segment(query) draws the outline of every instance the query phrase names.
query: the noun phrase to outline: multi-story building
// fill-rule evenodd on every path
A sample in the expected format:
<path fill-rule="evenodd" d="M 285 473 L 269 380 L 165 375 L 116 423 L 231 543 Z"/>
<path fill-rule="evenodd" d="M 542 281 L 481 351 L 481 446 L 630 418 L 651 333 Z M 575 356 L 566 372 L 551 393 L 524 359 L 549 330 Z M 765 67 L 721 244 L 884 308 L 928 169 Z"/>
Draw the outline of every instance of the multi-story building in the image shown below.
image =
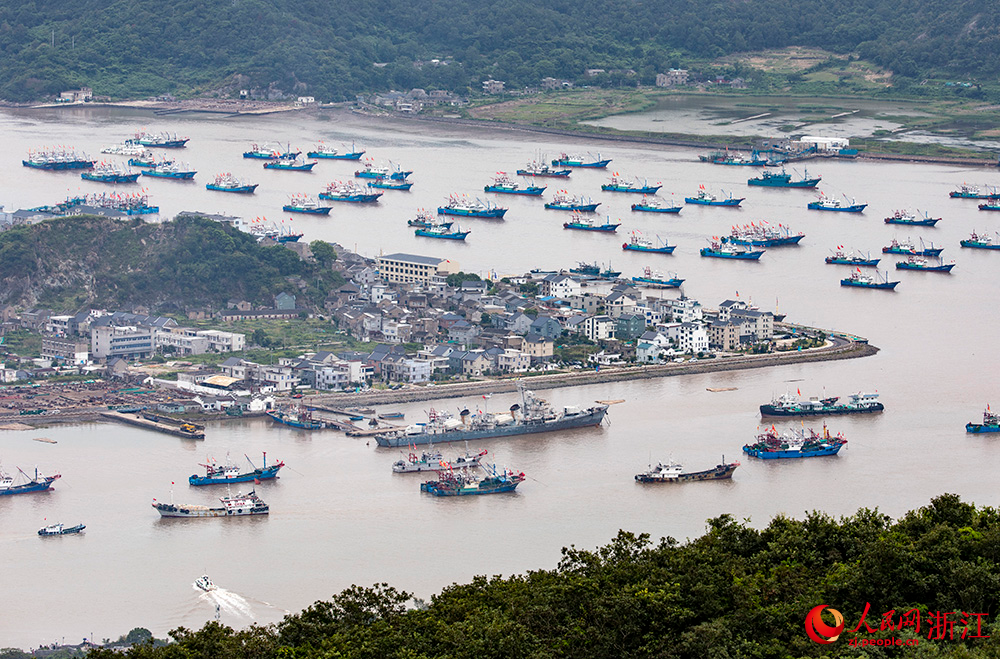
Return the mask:
<path fill-rule="evenodd" d="M 41 354 L 43 358 L 69 365 L 86 365 L 89 359 L 90 343 L 59 337 L 42 337 L 42 345 Z"/>
<path fill-rule="evenodd" d="M 459 270 L 457 262 L 445 259 L 400 253 L 396 253 L 377 257 L 376 263 L 380 276 L 388 283 L 428 283 L 438 275 L 456 274 Z"/>
<path fill-rule="evenodd" d="M 118 326 L 105 325 L 92 327 L 91 336 L 91 352 L 95 360 L 105 361 L 110 358 L 119 357 L 128 360 L 149 358 L 154 352 L 155 348 L 153 335 L 155 330 L 150 327 Z"/>

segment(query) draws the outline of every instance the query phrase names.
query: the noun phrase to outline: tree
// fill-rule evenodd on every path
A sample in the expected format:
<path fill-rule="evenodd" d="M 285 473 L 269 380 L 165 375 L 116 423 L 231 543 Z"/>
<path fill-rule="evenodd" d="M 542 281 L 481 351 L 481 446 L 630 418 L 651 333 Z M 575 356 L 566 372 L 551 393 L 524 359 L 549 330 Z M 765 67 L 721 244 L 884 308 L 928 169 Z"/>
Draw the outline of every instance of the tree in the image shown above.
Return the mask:
<path fill-rule="evenodd" d="M 310 250 L 315 260 L 324 268 L 329 268 L 337 259 L 337 255 L 332 245 L 327 242 L 319 240 L 310 241 Z"/>

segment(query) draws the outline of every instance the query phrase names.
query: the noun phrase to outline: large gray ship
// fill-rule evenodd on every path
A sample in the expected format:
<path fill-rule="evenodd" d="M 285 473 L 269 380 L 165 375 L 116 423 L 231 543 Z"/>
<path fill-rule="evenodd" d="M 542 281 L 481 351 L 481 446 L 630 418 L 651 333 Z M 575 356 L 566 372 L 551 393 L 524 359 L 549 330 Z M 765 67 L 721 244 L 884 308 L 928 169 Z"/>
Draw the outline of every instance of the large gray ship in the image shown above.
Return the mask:
<path fill-rule="evenodd" d="M 585 409 L 568 405 L 558 412 L 543 399 L 539 398 L 519 384 L 522 402 L 511 406 L 509 412 L 499 413 L 480 412 L 475 415 L 464 409 L 458 419 L 447 413 L 430 410 L 428 423 L 413 425 L 401 430 L 374 436 L 378 445 L 384 447 L 405 447 L 424 444 L 499 438 L 599 425 L 607 414 L 608 404 L 598 404 Z"/>

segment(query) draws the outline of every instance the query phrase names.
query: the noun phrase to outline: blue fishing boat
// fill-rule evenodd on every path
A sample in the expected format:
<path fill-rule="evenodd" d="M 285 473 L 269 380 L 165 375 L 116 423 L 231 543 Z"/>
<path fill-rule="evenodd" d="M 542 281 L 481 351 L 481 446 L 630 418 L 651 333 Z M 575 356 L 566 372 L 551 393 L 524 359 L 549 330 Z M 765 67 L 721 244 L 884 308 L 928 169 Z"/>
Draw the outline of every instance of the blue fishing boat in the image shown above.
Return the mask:
<path fill-rule="evenodd" d="M 772 247 L 796 245 L 805 237 L 803 233 L 792 234 L 789 228 L 779 223 L 776 228 L 764 222 L 758 225 L 752 222 L 749 226 L 733 227 L 730 236 L 723 238 L 723 242 L 754 247 Z"/>
<path fill-rule="evenodd" d="M 516 175 L 521 176 L 548 177 L 555 178 L 568 178 L 573 170 L 567 169 L 561 169 L 559 170 L 553 169 L 548 165 L 537 161 L 533 161 L 527 164 L 525 168 L 516 170 Z"/>
<path fill-rule="evenodd" d="M 727 150 L 725 151 L 719 151 L 711 153 L 707 155 L 699 155 L 699 160 L 703 162 L 707 162 L 720 165 L 741 166 L 765 166 L 768 161 L 759 157 L 758 152 L 753 151 L 750 157 L 745 156 L 741 153 L 731 153 Z"/>
<path fill-rule="evenodd" d="M 249 151 L 243 152 L 243 158 L 248 159 L 277 160 L 296 160 L 302 151 L 293 151 L 288 147 L 282 152 L 280 145 L 275 146 L 269 145 L 260 145 L 253 143 Z"/>
<path fill-rule="evenodd" d="M 105 183 L 120 184 L 136 183 L 140 175 L 138 172 L 134 173 L 123 168 L 107 163 L 102 163 L 90 171 L 85 171 L 81 173 L 81 179 Z"/>
<path fill-rule="evenodd" d="M 253 194 L 259 184 L 252 184 L 239 179 L 227 172 L 223 173 L 217 175 L 212 183 L 206 184 L 206 189 L 216 191 L 244 194 Z"/>
<path fill-rule="evenodd" d="M 171 164 L 160 164 L 155 167 L 143 170 L 141 175 L 157 178 L 162 178 L 180 180 L 190 180 L 194 178 L 196 171 L 191 169 L 187 164 L 182 165 L 177 163 Z"/>
<path fill-rule="evenodd" d="M 869 275 L 864 273 L 858 268 L 848 277 L 841 280 L 840 285 L 846 287 L 855 287 L 886 290 L 894 290 L 899 281 L 888 281 L 887 274 L 880 277 L 877 268 L 874 276 Z"/>
<path fill-rule="evenodd" d="M 463 231 L 457 226 L 453 231 L 450 226 L 439 226 L 427 228 L 419 228 L 415 229 L 415 236 L 452 240 L 464 240 L 471 231 Z"/>
<path fill-rule="evenodd" d="M 885 218 L 884 221 L 887 224 L 896 224 L 916 226 L 933 226 L 942 219 L 940 218 L 930 218 L 925 211 L 924 217 L 919 218 L 914 214 L 899 210 L 896 210 L 893 215 Z"/>
<path fill-rule="evenodd" d="M 316 161 L 309 162 L 293 160 L 273 160 L 263 164 L 264 169 L 296 171 L 301 171 L 310 172 L 317 163 Z"/>
<path fill-rule="evenodd" d="M 714 206 L 733 207 L 737 207 L 745 198 L 733 198 L 731 193 L 726 197 L 721 199 L 710 193 L 705 189 L 704 185 L 700 185 L 698 194 L 694 197 L 685 197 L 685 203 L 689 204 Z"/>
<path fill-rule="evenodd" d="M 36 467 L 34 477 L 29 476 L 22 470 L 18 467 L 18 471 L 25 480 L 23 483 L 15 484 L 15 479 L 0 469 L 0 496 L 46 491 L 52 489 L 52 483 L 61 477 L 60 473 L 52 476 L 42 476 Z"/>
<path fill-rule="evenodd" d="M 966 423 L 966 432 L 975 434 L 1000 432 L 1000 415 L 991 412 L 989 403 L 984 411 L 982 424 L 972 423 Z"/>
<path fill-rule="evenodd" d="M 950 273 L 955 266 L 955 262 L 943 263 L 939 258 L 937 263 L 933 263 L 925 258 L 914 255 L 909 255 L 905 261 L 900 261 L 895 264 L 896 269 L 907 270 L 913 270 L 929 272 L 933 272 Z"/>
<path fill-rule="evenodd" d="M 790 176 L 783 168 L 780 173 L 773 173 L 765 169 L 759 177 L 748 179 L 747 183 L 751 186 L 787 188 L 804 188 L 808 189 L 816 187 L 820 181 L 822 177 L 809 178 L 807 170 L 801 179 L 793 181 Z"/>
<path fill-rule="evenodd" d="M 148 168 L 153 168 L 159 165 L 170 165 L 174 164 L 174 160 L 169 160 L 164 158 L 157 160 L 153 152 L 146 150 L 143 154 L 129 159 L 127 164 L 131 167 L 135 167 L 143 169 Z"/>
<path fill-rule="evenodd" d="M 658 197 L 644 197 L 642 201 L 631 205 L 631 210 L 638 212 L 667 213 L 676 214 L 680 212 L 683 206 L 672 201 L 670 205 L 665 205 Z"/>
<path fill-rule="evenodd" d="M 599 153 L 596 158 L 589 156 L 573 156 L 563 153 L 557 158 L 551 161 L 551 166 L 556 167 L 587 168 L 606 168 L 612 159 L 602 159 Z"/>
<path fill-rule="evenodd" d="M 766 250 L 754 250 L 747 246 L 733 244 L 727 241 L 722 241 L 717 238 L 713 238 L 710 242 L 709 247 L 700 249 L 700 256 L 706 257 L 741 260 L 759 260 Z"/>
<path fill-rule="evenodd" d="M 662 183 L 652 186 L 645 182 L 640 184 L 637 180 L 626 180 L 618 175 L 617 172 L 611 177 L 610 182 L 601 186 L 602 191 L 636 193 L 647 195 L 655 194 L 662 187 Z"/>
<path fill-rule="evenodd" d="M 351 149 L 342 152 L 321 142 L 311 151 L 307 152 L 307 157 L 321 159 L 331 159 L 357 161 L 361 159 L 365 152 L 364 150 L 358 151 L 352 142 Z"/>
<path fill-rule="evenodd" d="M 944 248 L 935 248 L 932 242 L 929 248 L 923 242 L 921 237 L 920 242 L 921 248 L 918 250 L 909 238 L 902 241 L 893 238 L 888 246 L 883 247 L 881 251 L 888 254 L 911 255 L 936 257 L 940 255 Z"/>
<path fill-rule="evenodd" d="M 643 275 L 639 277 L 632 277 L 631 280 L 635 283 L 646 287 L 663 289 L 674 288 L 678 288 L 685 280 L 678 277 L 672 273 L 666 276 L 652 270 L 648 266 L 644 268 Z"/>
<path fill-rule="evenodd" d="M 818 434 L 810 429 L 805 429 L 798 431 L 791 431 L 783 435 L 778 435 L 773 427 L 758 436 L 756 443 L 743 446 L 743 451 L 753 457 L 764 459 L 789 459 L 815 457 L 835 455 L 846 445 L 847 440 L 840 434 L 833 438 L 825 426 L 822 434 Z"/>
<path fill-rule="evenodd" d="M 287 407 L 266 411 L 267 415 L 273 420 L 278 423 L 299 429 L 314 430 L 327 428 L 328 424 L 324 421 L 314 419 L 312 415 L 312 410 L 294 407 Z"/>
<path fill-rule="evenodd" d="M 948 197 L 952 198 L 979 199 L 1000 200 L 1000 192 L 995 187 L 989 186 L 990 192 L 983 193 L 978 186 L 971 186 L 963 183 L 959 190 L 950 192 Z"/>
<path fill-rule="evenodd" d="M 483 467 L 486 476 L 481 476 L 468 469 L 456 471 L 445 463 L 445 469 L 439 472 L 436 480 L 421 483 L 420 487 L 421 491 L 438 497 L 494 494 L 514 491 L 519 484 L 526 478 L 524 472 L 518 473 L 505 469 L 498 473 L 495 464 L 492 468 Z"/>
<path fill-rule="evenodd" d="M 821 194 L 820 198 L 807 204 L 807 208 L 813 210 L 853 213 L 861 213 L 867 207 L 867 203 L 859 204 L 853 200 L 849 203 L 845 203 L 836 198 L 828 198 Z"/>
<path fill-rule="evenodd" d="M 435 216 L 431 214 L 426 210 L 420 209 L 417 214 L 416 218 L 407 221 L 408 226 L 412 227 L 429 229 L 427 228 L 442 227 L 448 228 L 452 226 L 453 222 L 449 221 L 438 221 Z"/>
<path fill-rule="evenodd" d="M 839 246 L 833 255 L 825 258 L 826 264 L 832 264 L 847 265 L 865 267 L 875 267 L 880 262 L 879 258 L 872 259 L 869 255 L 864 255 L 856 254 L 852 252 L 848 254 L 844 250 L 843 246 Z"/>
<path fill-rule="evenodd" d="M 1000 211 L 1000 201 L 997 202 L 980 204 L 979 203 L 978 208 L 981 211 Z"/>
<path fill-rule="evenodd" d="M 401 170 L 399 166 L 389 163 L 389 165 L 379 167 L 375 167 L 370 160 L 365 162 L 363 170 L 358 170 L 354 172 L 355 177 L 369 179 L 377 179 L 404 180 L 414 172 Z"/>
<path fill-rule="evenodd" d="M 621 223 L 612 223 L 609 218 L 608 221 L 602 224 L 597 224 L 592 218 L 579 216 L 576 216 L 569 222 L 564 223 L 564 229 L 611 233 L 616 231 Z"/>
<path fill-rule="evenodd" d="M 505 172 L 498 172 L 493 183 L 484 187 L 484 192 L 531 196 L 540 196 L 545 190 L 545 186 L 523 186 L 509 177 Z"/>
<path fill-rule="evenodd" d="M 592 199 L 587 199 L 570 195 L 564 190 L 554 194 L 552 201 L 544 204 L 544 208 L 548 209 L 581 212 L 595 212 L 601 202 L 593 202 Z"/>
<path fill-rule="evenodd" d="M 413 183 L 399 180 L 393 180 L 383 177 L 372 180 L 367 184 L 370 188 L 407 191 L 412 187 Z"/>
<path fill-rule="evenodd" d="M 991 250 L 1000 250 L 1000 240 L 995 240 L 992 236 L 986 235 L 980 235 L 973 231 L 969 239 L 965 239 L 960 241 L 962 247 Z"/>
<path fill-rule="evenodd" d="M 314 215 L 329 215 L 332 207 L 320 205 L 316 199 L 304 194 L 295 194 L 290 197 L 289 203 L 285 204 L 282 209 L 285 212 L 289 212 Z"/>
<path fill-rule="evenodd" d="M 614 271 L 609 267 L 602 269 L 596 262 L 592 264 L 584 262 L 579 262 L 577 266 L 569 269 L 569 273 L 580 275 L 595 277 L 599 277 L 605 279 L 616 279 L 621 275 L 621 271 Z"/>
<path fill-rule="evenodd" d="M 72 149 L 60 148 L 33 151 L 29 151 L 27 160 L 22 160 L 22 165 L 30 168 L 53 171 L 80 169 L 92 169 L 97 162 L 83 154 L 79 153 Z"/>
<path fill-rule="evenodd" d="M 189 478 L 189 485 L 198 486 L 218 484 L 227 484 L 267 480 L 277 478 L 279 470 L 285 465 L 281 460 L 268 466 L 266 459 L 266 452 L 264 452 L 262 467 L 257 468 L 245 454 L 247 461 L 250 465 L 250 470 L 244 471 L 238 466 L 229 462 L 228 457 L 226 463 L 221 465 L 211 459 L 206 463 L 200 464 L 206 469 L 206 473 L 203 477 L 193 473 Z"/>
<path fill-rule="evenodd" d="M 165 148 L 183 148 L 190 139 L 186 137 L 179 137 L 175 134 L 171 134 L 164 132 L 156 134 L 141 132 L 135 135 L 133 142 L 144 147 Z"/>
<path fill-rule="evenodd" d="M 324 200 L 354 203 L 376 203 L 383 193 L 365 192 L 365 190 L 351 181 L 345 182 L 333 182 L 328 185 L 326 191 L 319 194 L 319 198 Z"/>
<path fill-rule="evenodd" d="M 484 202 L 478 199 L 471 201 L 466 198 L 462 198 L 452 195 L 449 199 L 447 205 L 436 208 L 438 214 L 457 216 L 497 219 L 502 219 L 507 211 L 507 208 L 499 207 L 489 202 Z"/>
<path fill-rule="evenodd" d="M 676 248 L 676 245 L 670 245 L 665 241 L 661 241 L 663 244 L 658 246 L 650 240 L 639 235 L 633 230 L 629 242 L 622 244 L 622 249 L 626 251 L 636 251 L 649 253 L 672 254 Z"/>

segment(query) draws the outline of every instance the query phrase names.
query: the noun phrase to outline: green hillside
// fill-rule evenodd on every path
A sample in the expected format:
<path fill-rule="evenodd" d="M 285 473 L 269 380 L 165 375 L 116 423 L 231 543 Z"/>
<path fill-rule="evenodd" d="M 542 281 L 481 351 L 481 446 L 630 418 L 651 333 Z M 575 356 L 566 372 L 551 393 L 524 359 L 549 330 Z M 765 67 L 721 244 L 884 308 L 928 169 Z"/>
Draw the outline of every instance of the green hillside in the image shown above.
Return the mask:
<path fill-rule="evenodd" d="M 1000 69 L 1000 15 L 984 0 L 843 0 L 839 2 L 771 0 L 553 0 L 543 3 L 521 0 L 487 3 L 464 0 L 380 0 L 337 4 L 315 0 L 230 0 L 226 2 L 127 0 L 1 0 L 0 7 L 0 98 L 17 101 L 39 98 L 79 85 L 90 85 L 99 96 L 136 97 L 165 92 L 186 93 L 246 88 L 312 95 L 323 101 L 351 99 L 356 93 L 416 87 L 465 91 L 490 76 L 507 81 L 509 88 L 536 84 L 545 76 L 578 80 L 586 68 L 631 69 L 638 73 L 625 82 L 651 83 L 656 73 L 692 58 L 713 58 L 739 52 L 802 45 L 855 54 L 914 82 L 931 73 L 977 80 L 995 78 Z M 624 84 L 612 76 L 603 84 Z M 441 66 L 421 63 L 441 59 Z"/>
<path fill-rule="evenodd" d="M 283 246 L 263 247 L 250 235 L 223 224 L 199 218 L 185 218 L 153 225 L 138 219 L 124 221 L 90 216 L 51 219 L 34 225 L 17 227 L 0 234 L 0 302 L 8 304 L 41 305 L 61 311 L 75 310 L 86 305 L 113 308 L 141 305 L 160 311 L 178 311 L 223 305 L 228 301 L 246 300 L 259 304 L 270 305 L 275 294 L 285 291 L 321 304 L 331 286 L 342 284 L 340 275 L 311 261 L 305 261 Z"/>

